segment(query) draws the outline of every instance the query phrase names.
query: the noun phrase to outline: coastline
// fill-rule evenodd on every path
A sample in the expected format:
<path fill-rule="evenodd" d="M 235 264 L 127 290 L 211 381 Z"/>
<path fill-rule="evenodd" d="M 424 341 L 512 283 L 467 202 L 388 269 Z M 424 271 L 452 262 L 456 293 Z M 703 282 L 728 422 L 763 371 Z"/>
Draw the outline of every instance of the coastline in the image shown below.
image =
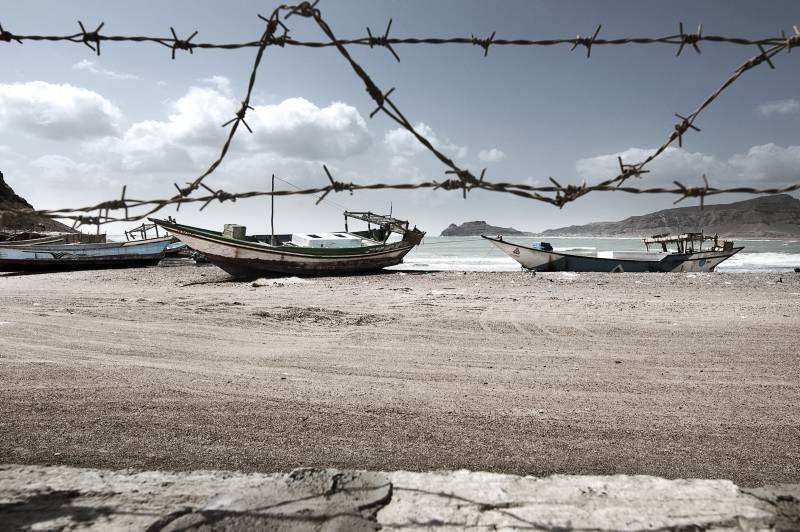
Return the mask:
<path fill-rule="evenodd" d="M 728 478 L 742 485 L 800 481 L 800 414 L 795 406 L 800 403 L 800 276 L 770 273 L 657 274 L 391 273 L 338 278 L 270 279 L 256 283 L 232 281 L 216 267 L 179 266 L 0 277 L 0 463 L 190 470 L 205 468 L 251 471 L 284 471 L 300 466 L 388 470 L 472 469 L 523 474 L 645 474 L 673 478 Z"/>

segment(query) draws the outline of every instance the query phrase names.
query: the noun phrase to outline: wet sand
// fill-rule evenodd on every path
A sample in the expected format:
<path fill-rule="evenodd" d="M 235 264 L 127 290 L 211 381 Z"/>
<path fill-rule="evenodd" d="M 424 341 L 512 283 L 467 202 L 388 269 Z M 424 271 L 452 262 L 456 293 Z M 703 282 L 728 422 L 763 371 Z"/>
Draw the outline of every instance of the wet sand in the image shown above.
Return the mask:
<path fill-rule="evenodd" d="M 216 267 L 186 267 L 0 276 L 0 463 L 59 464 L 91 467 L 187 470 L 218 469 L 268 472 L 310 466 L 379 470 L 467 469 L 525 474 L 647 474 L 673 478 L 729 478 L 744 486 L 800 480 L 800 274 L 656 274 L 402 273 L 259 283 L 232 282 Z"/>

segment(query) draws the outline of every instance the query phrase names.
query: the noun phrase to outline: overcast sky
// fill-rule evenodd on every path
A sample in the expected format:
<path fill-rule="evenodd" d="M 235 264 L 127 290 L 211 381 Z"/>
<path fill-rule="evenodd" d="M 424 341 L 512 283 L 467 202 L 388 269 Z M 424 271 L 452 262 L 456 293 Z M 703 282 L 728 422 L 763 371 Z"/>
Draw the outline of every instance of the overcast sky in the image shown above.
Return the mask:
<path fill-rule="evenodd" d="M 354 48 L 352 52 L 381 88 L 397 87 L 392 99 L 440 148 L 476 174 L 485 167 L 491 180 L 544 183 L 550 175 L 563 183 L 600 180 L 615 172 L 617 154 L 634 163 L 664 141 L 675 122 L 673 113 L 689 113 L 757 49 L 702 42 L 702 56 L 687 48 L 678 58 L 670 45 L 596 46 L 589 60 L 582 48 L 570 53 L 569 47 L 492 47 L 485 59 L 481 48 L 463 45 L 395 47 L 402 60 L 398 64 L 386 49 Z M 82 44 L 27 42 L 23 45 L 0 42 L 0 167 L 15 190 L 41 209 L 83 205 L 118 195 L 124 182 L 133 198 L 168 197 L 174 193 L 173 183 L 194 179 L 213 160 L 226 134 L 220 125 L 230 119 L 244 93 L 255 50 L 179 52 L 172 62 L 169 50 L 156 44 L 104 43 L 100 58 Z M 323 162 L 342 179 L 401 181 L 444 178 L 444 168 L 384 116 L 368 117 L 374 106 L 360 81 L 336 51 L 270 47 L 264 58 L 255 88 L 254 109 L 247 119 L 255 134 L 240 130 L 230 157 L 206 183 L 230 191 L 268 188 L 272 172 L 299 186 L 324 185 Z M 507 38 L 551 38 L 590 34 L 602 23 L 601 37 L 660 36 L 675 33 L 680 20 L 690 29 L 703 22 L 704 33 L 752 38 L 774 36 L 800 22 L 800 1 L 557 2 L 389 1 L 380 2 L 323 0 L 318 6 L 339 37 L 357 37 L 382 31 L 391 16 L 393 36 L 496 36 Z M 647 184 L 670 183 L 674 178 L 695 185 L 706 172 L 712 185 L 778 185 L 800 180 L 800 52 L 776 56 L 776 71 L 763 66 L 747 73 L 696 122 L 703 132 L 688 135 L 682 150 L 672 150 L 652 165 Z M 674 197 L 638 197 L 598 192 L 562 208 L 488 192 L 474 192 L 464 201 L 459 192 L 416 191 L 337 194 L 331 203 L 314 206 L 313 198 L 277 199 L 276 218 L 279 231 L 322 230 L 341 225 L 340 205 L 356 210 L 389 210 L 435 234 L 451 222 L 482 219 L 493 224 L 535 230 L 599 220 L 612 220 L 671 206 Z M 79 18 L 91 29 L 104 20 L 103 34 L 167 36 L 172 25 L 182 38 L 198 30 L 195 41 L 230 42 L 257 40 L 264 28 L 256 13 L 268 14 L 275 5 L 265 2 L 4 1 L 0 22 L 6 30 L 22 34 L 74 32 Z M 225 222 L 244 223 L 252 233 L 266 230 L 267 199 L 212 205 L 201 214 L 195 206 L 180 209 L 178 221 L 214 228 Z M 293 16 L 287 23 L 295 39 L 324 39 L 312 20 Z"/>

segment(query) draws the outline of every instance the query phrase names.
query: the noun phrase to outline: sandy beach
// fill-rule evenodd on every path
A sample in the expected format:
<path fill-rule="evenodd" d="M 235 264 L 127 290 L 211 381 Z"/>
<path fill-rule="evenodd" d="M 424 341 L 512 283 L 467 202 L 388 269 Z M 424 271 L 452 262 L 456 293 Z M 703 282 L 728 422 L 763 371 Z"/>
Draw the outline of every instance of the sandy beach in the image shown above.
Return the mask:
<path fill-rule="evenodd" d="M 524 474 L 647 474 L 673 478 L 729 478 L 744 486 L 800 480 L 800 274 L 666 274 L 394 273 L 352 277 L 233 282 L 217 267 L 180 267 L 27 275 L 0 274 L 0 463 L 76 465 L 87 467 L 191 470 L 200 468 L 268 472 L 310 466 L 379 470 L 467 469 Z"/>

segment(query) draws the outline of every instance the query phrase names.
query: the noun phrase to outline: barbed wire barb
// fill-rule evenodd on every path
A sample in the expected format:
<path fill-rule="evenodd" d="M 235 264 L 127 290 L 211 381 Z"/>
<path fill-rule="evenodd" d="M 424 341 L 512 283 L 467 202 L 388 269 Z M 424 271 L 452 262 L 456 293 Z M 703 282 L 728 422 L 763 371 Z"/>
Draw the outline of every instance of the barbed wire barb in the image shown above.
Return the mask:
<path fill-rule="evenodd" d="M 78 20 L 78 23 L 81 30 L 81 39 L 84 44 L 98 55 L 99 57 L 101 53 L 101 49 L 100 45 L 101 39 L 99 32 L 103 27 L 105 23 L 101 22 L 93 32 L 87 32 L 82 21 Z M 96 43 L 93 45 L 90 43 Z"/>
<path fill-rule="evenodd" d="M 398 62 L 400 62 L 400 58 L 399 56 L 390 44 L 388 36 L 392 25 L 392 18 L 390 18 L 388 22 L 387 27 L 383 36 L 377 38 L 373 36 L 369 27 L 366 28 L 368 35 L 369 43 L 369 47 L 373 48 L 374 45 L 386 47 L 391 53 Z"/>
<path fill-rule="evenodd" d="M 488 39 L 480 39 L 472 35 L 473 44 L 482 47 L 484 50 L 484 57 L 488 56 L 489 47 L 493 44 L 496 33 L 494 30 Z"/>
<path fill-rule="evenodd" d="M 699 23 L 697 33 L 693 34 L 684 34 L 683 23 L 679 21 L 679 30 L 680 44 L 677 52 L 676 57 L 680 55 L 683 50 L 685 45 L 689 44 L 693 47 L 697 54 L 701 54 L 702 53 L 697 43 L 703 39 L 702 35 L 703 25 Z"/>
<path fill-rule="evenodd" d="M 591 49 L 603 25 L 599 25 L 592 36 L 593 37 L 582 37 L 578 34 L 571 49 L 573 52 L 578 45 L 582 45 L 586 47 L 587 53 L 587 58 L 590 58 L 591 54 Z"/>
<path fill-rule="evenodd" d="M 190 42 L 198 34 L 198 30 L 194 31 L 187 39 L 179 39 L 176 32 L 173 27 L 169 27 L 173 37 L 173 42 L 171 48 L 171 59 L 175 60 L 177 50 L 185 50 L 192 54 L 193 54 L 193 48 L 196 46 Z"/>
<path fill-rule="evenodd" d="M 0 24 L 0 41 L 6 42 L 10 43 L 12 39 L 20 44 L 24 43 L 17 37 L 3 28 L 2 24 Z"/>
<path fill-rule="evenodd" d="M 681 122 L 675 125 L 674 128 L 678 139 L 679 147 L 682 147 L 682 138 L 688 129 L 692 129 L 698 132 L 702 131 L 692 123 L 694 118 L 691 114 L 691 118 L 683 116 L 675 112 L 676 117 L 681 119 Z"/>

